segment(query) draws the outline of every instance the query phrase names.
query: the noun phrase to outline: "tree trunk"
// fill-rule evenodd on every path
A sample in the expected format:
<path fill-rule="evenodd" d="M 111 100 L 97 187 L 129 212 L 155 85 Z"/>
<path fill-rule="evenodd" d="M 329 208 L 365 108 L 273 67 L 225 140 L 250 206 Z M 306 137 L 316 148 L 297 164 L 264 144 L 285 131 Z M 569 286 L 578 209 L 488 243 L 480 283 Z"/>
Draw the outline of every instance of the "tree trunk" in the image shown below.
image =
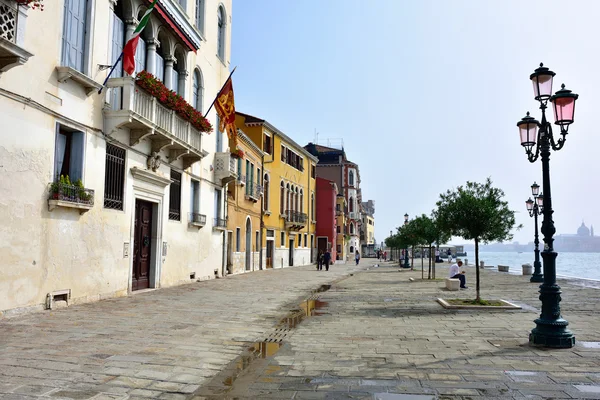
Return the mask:
<path fill-rule="evenodd" d="M 414 270 L 414 246 L 411 246 L 411 270 Z"/>
<path fill-rule="evenodd" d="M 481 300 L 480 295 L 480 271 L 479 264 L 478 245 L 479 241 L 478 238 L 475 238 L 475 258 L 476 278 L 476 299 L 478 302 Z"/>
<path fill-rule="evenodd" d="M 431 243 L 429 246 L 430 251 L 429 252 L 429 278 L 431 275 L 431 260 L 432 262 L 431 255 Z M 423 269 L 422 271 L 422 280 L 423 278 Z"/>
<path fill-rule="evenodd" d="M 425 247 L 421 246 L 421 269 L 423 269 L 424 265 L 424 248 Z"/>

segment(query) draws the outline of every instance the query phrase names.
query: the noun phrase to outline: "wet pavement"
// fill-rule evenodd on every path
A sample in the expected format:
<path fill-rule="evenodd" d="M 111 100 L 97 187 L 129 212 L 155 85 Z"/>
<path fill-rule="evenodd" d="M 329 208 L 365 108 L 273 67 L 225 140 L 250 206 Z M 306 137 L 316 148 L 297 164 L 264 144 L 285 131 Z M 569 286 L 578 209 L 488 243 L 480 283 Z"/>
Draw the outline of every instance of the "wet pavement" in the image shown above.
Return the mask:
<path fill-rule="evenodd" d="M 474 288 L 449 293 L 443 286 L 447 267 L 438 267 L 438 280 L 421 281 L 421 272 L 401 270 L 386 263 L 375 269 L 363 261 L 359 267 L 335 265 L 331 271 L 316 272 L 312 266 L 253 273 L 189 285 L 0 321 L 0 399 L 9 399 L 311 399 L 370 399 L 393 400 L 465 399 L 545 399 L 600 398 L 600 289 L 560 280 L 563 290 L 561 308 L 578 340 L 574 349 L 550 350 L 529 346 L 527 338 L 540 307 L 536 284 L 528 283 L 528 278 L 482 269 L 482 298 L 502 299 L 521 306 L 521 310 L 484 311 L 443 309 L 435 299 L 474 298 Z M 474 287 L 474 266 L 467 269 L 467 285 Z"/>

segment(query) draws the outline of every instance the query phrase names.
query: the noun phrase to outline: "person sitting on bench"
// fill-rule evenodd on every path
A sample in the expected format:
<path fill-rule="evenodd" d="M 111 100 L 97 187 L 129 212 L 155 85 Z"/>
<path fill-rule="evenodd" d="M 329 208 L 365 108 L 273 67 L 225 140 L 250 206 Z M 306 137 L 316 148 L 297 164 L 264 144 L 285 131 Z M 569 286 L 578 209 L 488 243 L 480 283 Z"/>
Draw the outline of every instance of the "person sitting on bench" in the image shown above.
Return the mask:
<path fill-rule="evenodd" d="M 449 270 L 449 277 L 452 279 L 459 279 L 460 281 L 460 288 L 465 289 L 467 289 L 466 282 L 465 272 L 464 271 L 460 272 L 460 268 L 463 264 L 462 260 L 458 260 L 455 264 L 451 265 L 450 269 Z"/>

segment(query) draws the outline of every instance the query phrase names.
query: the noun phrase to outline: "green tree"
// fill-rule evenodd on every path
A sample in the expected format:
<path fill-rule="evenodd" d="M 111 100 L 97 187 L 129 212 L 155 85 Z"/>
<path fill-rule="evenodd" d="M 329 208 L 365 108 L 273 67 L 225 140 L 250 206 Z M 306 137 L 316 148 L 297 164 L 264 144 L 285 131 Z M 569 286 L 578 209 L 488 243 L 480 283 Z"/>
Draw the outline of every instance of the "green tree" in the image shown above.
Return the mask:
<path fill-rule="evenodd" d="M 514 238 L 511 232 L 515 225 L 515 211 L 509 209 L 508 202 L 504 201 L 504 192 L 500 189 L 493 187 L 491 179 L 487 178 L 484 184 L 468 181 L 465 186 L 461 186 L 454 190 L 450 190 L 440 195 L 440 199 L 436 204 L 438 209 L 434 211 L 434 216 L 442 230 L 463 238 L 467 240 L 475 240 L 476 292 L 476 300 L 480 303 L 480 283 L 479 258 L 478 254 L 480 242 L 487 243 L 493 241 L 502 242 Z M 522 228 L 520 224 L 517 228 Z"/>
<path fill-rule="evenodd" d="M 430 251 L 434 243 L 445 243 L 450 240 L 451 236 L 449 232 L 442 230 L 438 222 L 435 218 L 431 218 L 424 214 L 420 216 L 416 217 L 413 221 L 417 234 L 421 240 L 421 244 L 427 246 L 429 250 L 429 264 L 428 279 L 432 279 L 432 259 L 433 253 Z M 433 263 L 433 278 L 435 278 L 435 263 Z"/>

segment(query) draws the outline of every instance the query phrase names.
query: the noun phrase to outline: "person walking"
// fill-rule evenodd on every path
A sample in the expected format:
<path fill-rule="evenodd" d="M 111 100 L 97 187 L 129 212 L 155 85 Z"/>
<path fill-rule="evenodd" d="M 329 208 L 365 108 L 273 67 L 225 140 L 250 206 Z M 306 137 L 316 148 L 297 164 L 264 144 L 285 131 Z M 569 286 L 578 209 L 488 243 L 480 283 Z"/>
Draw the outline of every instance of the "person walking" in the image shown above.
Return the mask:
<path fill-rule="evenodd" d="M 357 265 L 359 264 L 360 257 L 360 253 L 359 255 L 358 249 L 355 253 L 356 266 Z"/>
<path fill-rule="evenodd" d="M 327 251 L 323 254 L 323 262 L 327 271 L 329 270 L 329 266 L 331 261 L 331 254 L 329 250 L 325 250 Z"/>
<path fill-rule="evenodd" d="M 384 251 L 383 259 L 384 263 L 387 259 L 387 251 Z"/>
<path fill-rule="evenodd" d="M 452 252 L 450 248 L 447 250 L 448 262 L 451 263 L 452 263 Z"/>
<path fill-rule="evenodd" d="M 317 270 L 320 271 L 322 270 L 323 262 L 323 254 L 322 250 L 319 250 L 318 256 L 317 259 Z"/>

